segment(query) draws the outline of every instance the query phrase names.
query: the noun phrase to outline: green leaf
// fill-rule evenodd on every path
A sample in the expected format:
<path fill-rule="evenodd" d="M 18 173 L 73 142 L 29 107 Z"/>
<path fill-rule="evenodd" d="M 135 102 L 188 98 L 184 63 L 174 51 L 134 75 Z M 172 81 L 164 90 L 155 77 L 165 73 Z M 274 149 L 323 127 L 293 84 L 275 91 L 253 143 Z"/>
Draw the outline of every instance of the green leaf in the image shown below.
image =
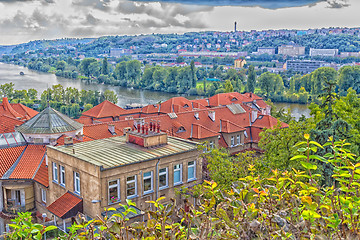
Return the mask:
<path fill-rule="evenodd" d="M 309 144 L 312 144 L 317 146 L 318 147 L 323 149 L 323 146 L 318 143 L 314 141 L 310 141 Z"/>
<path fill-rule="evenodd" d="M 300 161 L 302 162 L 300 162 L 303 167 L 309 170 L 316 170 L 317 168 L 317 166 L 308 162 Z"/>
<path fill-rule="evenodd" d="M 303 155 L 297 155 L 293 157 L 289 160 L 305 159 L 307 159 L 307 157 Z"/>

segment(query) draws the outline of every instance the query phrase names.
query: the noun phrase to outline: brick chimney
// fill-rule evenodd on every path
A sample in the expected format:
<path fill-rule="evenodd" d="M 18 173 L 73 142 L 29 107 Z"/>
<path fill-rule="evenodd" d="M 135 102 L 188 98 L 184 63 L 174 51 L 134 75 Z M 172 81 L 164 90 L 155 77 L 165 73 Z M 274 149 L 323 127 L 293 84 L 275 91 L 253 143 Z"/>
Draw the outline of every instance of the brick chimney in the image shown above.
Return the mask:
<path fill-rule="evenodd" d="M 150 124 L 147 124 L 143 123 L 140 128 L 141 128 L 141 131 L 136 130 L 132 131 L 127 131 L 126 134 L 126 142 L 138 145 L 142 147 L 154 147 L 167 144 L 167 134 L 163 132 L 160 132 L 160 123 L 155 122 L 151 120 L 152 131 L 149 131 L 149 128 Z M 144 125 L 144 131 L 142 130 Z M 125 130 L 124 133 L 125 135 Z"/>

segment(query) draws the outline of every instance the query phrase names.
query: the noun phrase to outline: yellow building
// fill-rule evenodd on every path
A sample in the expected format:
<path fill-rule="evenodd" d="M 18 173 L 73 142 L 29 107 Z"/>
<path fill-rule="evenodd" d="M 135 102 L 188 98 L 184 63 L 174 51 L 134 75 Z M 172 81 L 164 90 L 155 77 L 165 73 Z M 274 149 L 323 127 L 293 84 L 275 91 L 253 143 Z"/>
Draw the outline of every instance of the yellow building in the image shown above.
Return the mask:
<path fill-rule="evenodd" d="M 234 62 L 234 67 L 237 68 L 243 68 L 246 63 L 247 63 L 245 59 L 236 59 Z"/>

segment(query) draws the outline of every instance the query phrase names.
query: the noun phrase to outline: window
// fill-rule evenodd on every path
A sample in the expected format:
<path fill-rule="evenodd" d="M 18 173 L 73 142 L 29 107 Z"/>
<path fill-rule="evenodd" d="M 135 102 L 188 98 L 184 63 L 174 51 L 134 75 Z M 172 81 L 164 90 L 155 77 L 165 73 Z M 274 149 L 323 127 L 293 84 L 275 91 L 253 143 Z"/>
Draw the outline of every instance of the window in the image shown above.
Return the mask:
<path fill-rule="evenodd" d="M 126 183 L 127 189 L 127 198 L 133 197 L 136 196 L 137 192 L 136 175 L 129 177 L 127 177 L 127 185 Z"/>
<path fill-rule="evenodd" d="M 120 183 L 118 178 L 117 180 L 115 180 L 109 181 L 108 186 L 109 184 L 109 203 L 115 203 L 120 201 Z"/>
<path fill-rule="evenodd" d="M 53 167 L 53 181 L 57 183 L 58 181 L 58 168 L 56 163 L 52 163 Z"/>
<path fill-rule="evenodd" d="M 153 191 L 153 172 L 151 171 L 149 172 L 144 173 L 143 177 L 144 189 L 144 194 L 145 194 L 149 193 Z"/>
<path fill-rule="evenodd" d="M 60 184 L 63 186 L 65 186 L 65 167 L 60 165 Z"/>
<path fill-rule="evenodd" d="M 235 137 L 233 136 L 231 136 L 231 146 L 234 146 L 235 144 Z"/>
<path fill-rule="evenodd" d="M 188 163 L 188 181 L 192 181 L 196 179 L 196 168 L 195 161 L 191 161 L 189 162 Z"/>
<path fill-rule="evenodd" d="M 78 194 L 80 194 L 80 174 L 78 172 L 74 172 L 74 192 Z"/>
<path fill-rule="evenodd" d="M 159 188 L 160 190 L 168 187 L 168 168 L 163 168 L 159 170 Z"/>
<path fill-rule="evenodd" d="M 177 185 L 182 184 L 182 164 L 178 164 L 174 166 L 174 186 Z"/>
<path fill-rule="evenodd" d="M 212 150 L 215 146 L 215 141 L 213 140 L 212 139 L 209 143 L 210 150 L 211 148 Z"/>
<path fill-rule="evenodd" d="M 46 190 L 45 189 L 41 189 L 41 196 L 42 202 L 46 203 Z"/>
<path fill-rule="evenodd" d="M 236 136 L 237 140 L 237 145 L 240 145 L 240 135 L 238 135 Z"/>

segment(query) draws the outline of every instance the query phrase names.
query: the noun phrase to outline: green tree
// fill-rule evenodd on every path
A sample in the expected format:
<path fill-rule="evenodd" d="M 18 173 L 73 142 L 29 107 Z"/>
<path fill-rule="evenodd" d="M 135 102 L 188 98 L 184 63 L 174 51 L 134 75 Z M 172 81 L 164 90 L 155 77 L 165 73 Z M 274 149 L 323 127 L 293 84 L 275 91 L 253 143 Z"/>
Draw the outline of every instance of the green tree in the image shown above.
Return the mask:
<path fill-rule="evenodd" d="M 255 71 L 254 66 L 250 65 L 248 71 L 247 87 L 247 91 L 249 92 L 253 92 L 255 91 L 256 83 L 256 75 Z"/>
<path fill-rule="evenodd" d="M 109 90 L 105 90 L 104 93 L 104 99 L 109 101 L 115 104 L 118 102 L 118 98 L 114 91 Z"/>
<path fill-rule="evenodd" d="M 234 91 L 233 86 L 230 80 L 226 80 L 225 85 L 225 93 L 229 93 Z"/>
<path fill-rule="evenodd" d="M 67 65 L 65 61 L 61 60 L 62 61 L 58 61 L 56 65 L 56 70 L 64 71 L 66 67 L 66 65 Z"/>
<path fill-rule="evenodd" d="M 126 63 L 126 69 L 128 81 L 128 83 L 136 85 L 139 81 L 141 76 L 141 65 L 140 61 L 136 60 L 131 60 Z"/>
<path fill-rule="evenodd" d="M 93 58 L 86 58 L 82 60 L 79 67 L 80 72 L 86 76 L 87 77 L 89 77 L 91 75 L 91 71 L 90 71 L 89 67 L 91 63 L 97 62 L 97 60 Z"/>
<path fill-rule="evenodd" d="M 38 93 L 36 89 L 30 88 L 29 90 L 28 88 L 27 94 L 30 100 L 34 100 L 38 97 L 37 96 Z"/>
<path fill-rule="evenodd" d="M 102 62 L 101 73 L 105 75 L 108 75 L 109 73 L 109 67 L 108 62 L 106 57 L 105 56 Z"/>

